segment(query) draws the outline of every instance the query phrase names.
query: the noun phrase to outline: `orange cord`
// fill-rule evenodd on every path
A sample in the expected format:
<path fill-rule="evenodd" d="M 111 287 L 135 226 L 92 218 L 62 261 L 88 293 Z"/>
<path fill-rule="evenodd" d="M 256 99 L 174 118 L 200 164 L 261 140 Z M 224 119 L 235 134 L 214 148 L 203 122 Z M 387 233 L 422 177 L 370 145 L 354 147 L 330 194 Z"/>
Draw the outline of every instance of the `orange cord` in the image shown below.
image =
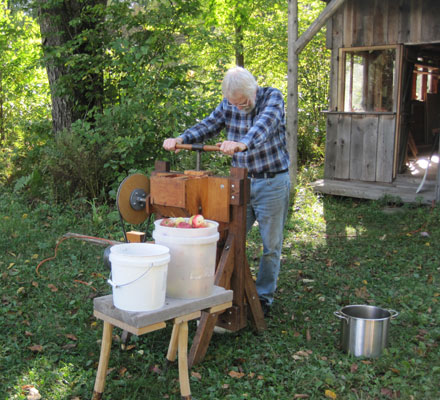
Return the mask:
<path fill-rule="evenodd" d="M 64 237 L 60 239 L 57 243 L 55 248 L 55 252 L 54 256 L 47 258 L 43 260 L 37 265 L 36 270 L 36 274 L 39 275 L 39 269 L 42 264 L 48 261 L 53 260 L 57 257 L 58 247 L 64 240 L 73 238 L 76 239 L 94 239 L 109 243 L 110 245 L 114 244 L 114 242 L 110 240 L 96 237 L 92 236 L 82 235 L 78 235 L 76 236 L 68 237 Z"/>

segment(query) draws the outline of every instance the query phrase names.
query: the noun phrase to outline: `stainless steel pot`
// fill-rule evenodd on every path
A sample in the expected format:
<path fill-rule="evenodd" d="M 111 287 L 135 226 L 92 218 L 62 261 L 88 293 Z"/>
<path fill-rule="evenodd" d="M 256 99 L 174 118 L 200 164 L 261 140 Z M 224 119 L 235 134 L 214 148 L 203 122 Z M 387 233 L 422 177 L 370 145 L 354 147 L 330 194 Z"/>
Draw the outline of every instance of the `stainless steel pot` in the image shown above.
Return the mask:
<path fill-rule="evenodd" d="M 374 358 L 380 356 L 383 350 L 387 345 L 390 319 L 397 317 L 399 313 L 394 310 L 386 310 L 378 307 L 366 305 L 349 305 L 334 313 L 335 316 L 341 319 L 341 346 L 344 351 L 358 357 L 362 356 Z"/>

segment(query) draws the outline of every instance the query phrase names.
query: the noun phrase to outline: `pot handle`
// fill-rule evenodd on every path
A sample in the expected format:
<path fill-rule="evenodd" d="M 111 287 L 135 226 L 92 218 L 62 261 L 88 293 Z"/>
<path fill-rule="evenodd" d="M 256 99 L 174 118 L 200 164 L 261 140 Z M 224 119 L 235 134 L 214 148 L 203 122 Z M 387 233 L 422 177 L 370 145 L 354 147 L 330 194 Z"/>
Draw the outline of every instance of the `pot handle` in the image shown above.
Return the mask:
<path fill-rule="evenodd" d="M 399 314 L 400 313 L 392 309 L 389 309 L 387 310 L 391 315 L 390 319 L 391 318 L 392 319 L 396 318 Z"/>
<path fill-rule="evenodd" d="M 337 317 L 341 319 L 344 319 L 347 323 L 349 322 L 347 317 L 345 317 L 340 311 L 336 311 L 335 310 L 334 315 Z"/>

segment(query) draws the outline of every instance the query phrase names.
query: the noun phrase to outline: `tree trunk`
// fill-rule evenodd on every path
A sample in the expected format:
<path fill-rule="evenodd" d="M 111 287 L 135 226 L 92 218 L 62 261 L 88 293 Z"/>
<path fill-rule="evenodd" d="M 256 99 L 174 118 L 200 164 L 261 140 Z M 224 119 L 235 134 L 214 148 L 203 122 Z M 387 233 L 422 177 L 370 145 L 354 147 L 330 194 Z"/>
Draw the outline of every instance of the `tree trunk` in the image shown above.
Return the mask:
<path fill-rule="evenodd" d="M 47 57 L 50 50 L 60 46 L 68 40 L 68 23 L 71 16 L 64 8 L 62 2 L 57 6 L 53 5 L 49 6 L 49 0 L 39 0 L 39 22 L 43 48 L 46 56 L 46 68 L 51 92 L 53 128 L 56 134 L 66 128 L 69 129 L 73 120 L 73 102 L 67 95 L 58 95 L 60 79 L 69 72 L 62 62 L 58 62 L 54 57 Z"/>
<path fill-rule="evenodd" d="M 235 51 L 236 65 L 242 67 L 244 67 L 244 52 L 243 39 L 243 35 L 242 26 L 240 25 L 236 25 L 235 28 L 235 41 L 236 39 L 235 47 Z"/>
<path fill-rule="evenodd" d="M 68 0 L 55 2 L 54 0 L 38 0 L 39 22 L 46 65 L 51 94 L 53 126 L 55 134 L 69 128 L 75 120 L 86 117 L 88 111 L 95 107 L 101 107 L 103 92 L 103 79 L 102 74 L 91 74 L 74 64 L 69 67 L 65 66 L 67 59 L 62 56 L 67 43 L 76 39 L 83 31 L 96 29 L 100 17 L 90 17 L 82 19 L 84 9 L 81 0 Z M 87 55 L 93 63 L 95 55 L 104 49 L 83 46 L 75 49 L 76 54 Z M 87 1 L 89 7 L 99 4 L 105 4 L 104 0 Z M 74 25 L 69 23 L 74 19 L 82 21 Z"/>

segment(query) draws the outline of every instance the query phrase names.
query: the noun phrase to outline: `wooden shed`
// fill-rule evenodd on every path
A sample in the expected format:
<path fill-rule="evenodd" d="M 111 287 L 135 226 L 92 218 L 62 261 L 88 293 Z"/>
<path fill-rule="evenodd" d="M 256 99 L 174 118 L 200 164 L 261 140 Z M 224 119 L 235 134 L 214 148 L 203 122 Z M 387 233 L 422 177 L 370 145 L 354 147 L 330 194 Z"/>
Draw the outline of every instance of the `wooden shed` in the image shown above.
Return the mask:
<path fill-rule="evenodd" d="M 329 194 L 371 199 L 377 199 L 387 195 L 405 202 L 416 202 L 429 203 L 440 200 L 438 165 L 440 120 L 440 0 L 344 0 L 327 20 L 327 45 L 331 52 L 331 76 L 329 92 L 329 104 L 326 112 L 327 126 L 324 179 L 313 183 L 316 191 Z M 426 180 L 420 185 L 426 174 Z"/>

